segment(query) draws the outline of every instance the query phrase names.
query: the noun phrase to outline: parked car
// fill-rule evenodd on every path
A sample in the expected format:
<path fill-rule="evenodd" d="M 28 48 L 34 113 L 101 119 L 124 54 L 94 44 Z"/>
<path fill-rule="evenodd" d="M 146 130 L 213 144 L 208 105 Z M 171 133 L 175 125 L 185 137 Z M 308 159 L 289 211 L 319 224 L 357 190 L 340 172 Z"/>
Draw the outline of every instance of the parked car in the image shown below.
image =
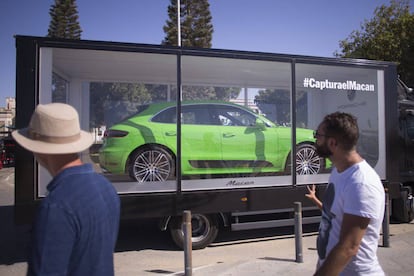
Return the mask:
<path fill-rule="evenodd" d="M 278 126 L 267 119 L 242 106 L 226 102 L 210 102 L 183 102 L 181 106 L 181 161 L 182 176 L 207 175 L 213 176 L 231 174 L 290 173 L 291 128 Z M 177 126 L 176 105 L 174 101 L 166 103 L 157 103 L 141 106 L 136 114 L 108 128 L 104 136 L 104 143 L 99 153 L 100 166 L 106 171 L 115 174 L 128 173 L 135 181 L 163 181 L 175 178 L 175 168 L 177 153 Z M 314 143 L 313 130 L 297 128 L 296 137 L 297 144 L 296 165 L 296 173 L 301 174 L 317 174 L 325 168 L 325 160 L 320 158 L 316 153 Z"/>
<path fill-rule="evenodd" d="M 13 167 L 15 163 L 15 159 L 14 156 L 16 144 L 14 140 L 11 136 L 7 136 L 3 138 L 2 138 L 0 142 L 0 161 L 2 165 L 2 167 Z"/>

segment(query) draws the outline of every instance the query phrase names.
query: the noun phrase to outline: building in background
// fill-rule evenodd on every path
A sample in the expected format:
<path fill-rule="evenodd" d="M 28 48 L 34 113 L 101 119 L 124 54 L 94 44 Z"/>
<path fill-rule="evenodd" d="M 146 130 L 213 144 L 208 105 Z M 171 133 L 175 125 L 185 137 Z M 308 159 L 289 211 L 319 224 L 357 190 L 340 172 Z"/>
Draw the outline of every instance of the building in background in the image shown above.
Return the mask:
<path fill-rule="evenodd" d="M 15 98 L 13 97 L 6 97 L 6 103 L 5 107 L 0 107 L 0 137 L 3 137 L 8 136 L 9 132 L 10 132 L 14 125 L 14 121 L 16 110 L 16 105 Z"/>

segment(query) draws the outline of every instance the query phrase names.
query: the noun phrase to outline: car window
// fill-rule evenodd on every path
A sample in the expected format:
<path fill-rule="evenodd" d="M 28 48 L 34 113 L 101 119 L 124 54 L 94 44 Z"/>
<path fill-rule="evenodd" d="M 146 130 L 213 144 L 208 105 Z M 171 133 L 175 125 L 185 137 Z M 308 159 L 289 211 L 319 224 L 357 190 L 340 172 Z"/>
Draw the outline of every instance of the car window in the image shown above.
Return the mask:
<path fill-rule="evenodd" d="M 193 105 L 183 106 L 182 111 L 182 123 L 185 124 L 210 125 L 220 125 L 220 121 L 214 115 L 211 111 L 211 105 L 205 104 L 196 104 L 198 105 Z"/>
<path fill-rule="evenodd" d="M 210 109 L 210 105 L 204 104 L 200 104 L 196 105 L 186 105 L 182 106 L 181 119 L 182 124 L 212 125 L 221 125 L 219 118 L 212 113 Z M 171 107 L 162 111 L 155 115 L 152 119 L 153 122 L 166 123 L 176 123 L 176 107 Z"/>
<path fill-rule="evenodd" d="M 151 121 L 161 123 L 173 123 L 175 124 L 177 120 L 176 119 L 176 109 L 175 107 L 171 107 L 164 110 L 163 110 L 154 116 L 151 120 Z"/>
<path fill-rule="evenodd" d="M 182 124 L 196 124 L 196 110 L 189 110 L 184 107 L 182 110 L 181 120 Z M 197 119 L 199 119 L 198 117 Z"/>
<path fill-rule="evenodd" d="M 234 107 L 235 106 L 231 106 L 219 105 L 221 106 L 217 106 L 215 110 L 216 114 L 220 121 L 222 125 L 227 126 L 254 126 L 256 121 L 256 116 L 240 108 Z"/>

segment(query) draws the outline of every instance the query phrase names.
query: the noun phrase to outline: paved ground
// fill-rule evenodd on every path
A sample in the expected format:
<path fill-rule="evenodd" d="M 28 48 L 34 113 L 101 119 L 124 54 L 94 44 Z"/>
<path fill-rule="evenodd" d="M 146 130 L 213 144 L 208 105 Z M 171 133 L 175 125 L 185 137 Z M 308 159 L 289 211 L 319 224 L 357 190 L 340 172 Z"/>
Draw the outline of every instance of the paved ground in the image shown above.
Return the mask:
<path fill-rule="evenodd" d="M 14 168 L 4 168 L 0 169 L 0 206 L 7 206 L 14 205 Z"/>
<path fill-rule="evenodd" d="M 215 244 L 202 250 L 193 251 L 193 276 L 205 276 L 216 275 L 220 276 L 283 275 L 289 276 L 298 275 L 313 275 L 317 257 L 315 246 L 317 236 L 312 234 L 303 237 L 303 263 L 295 263 L 295 243 L 293 237 L 282 237 L 269 239 L 261 241 L 254 240 L 254 244 L 245 241 L 229 245 L 223 244 Z M 387 275 L 409 276 L 413 275 L 414 267 L 413 257 L 414 253 L 414 223 L 407 224 L 391 224 L 390 229 L 390 247 L 386 248 L 381 246 L 378 250 L 379 261 Z M 149 258 L 148 251 L 143 259 L 143 251 L 115 252 L 115 271 L 117 276 L 150 275 L 184 275 L 183 252 L 179 251 L 166 251 L 162 254 L 165 258 L 178 259 L 178 266 L 183 269 L 168 269 L 166 260 L 164 264 L 162 259 L 156 249 L 151 251 L 155 258 Z M 23 258 L 19 260 L 14 259 L 8 264 L 3 262 L 0 266 L 0 275 L 24 275 L 27 268 L 26 260 Z M 255 243 L 265 243 L 275 249 L 270 254 L 258 251 Z M 227 255 L 234 256 L 234 258 L 227 258 L 224 262 L 222 257 L 217 254 L 224 247 Z M 207 256 L 210 261 L 206 264 L 199 264 L 200 255 Z M 17 252 L 6 252 L 12 256 Z M 240 252 L 247 252 L 241 255 Z M 157 267 L 161 269 L 153 269 Z"/>
<path fill-rule="evenodd" d="M 314 271 L 317 258 L 317 253 L 315 247 L 317 236 L 314 235 L 303 238 L 303 263 L 296 263 L 294 258 L 295 254 L 295 244 L 293 238 L 287 239 L 281 239 L 273 241 L 275 250 L 273 256 L 259 256 L 255 259 L 242 259 L 232 264 L 220 263 L 209 266 L 194 268 L 193 275 L 198 276 L 216 275 L 225 276 L 270 275 L 311 275 Z M 410 276 L 414 275 L 414 263 L 413 259 L 414 251 L 414 222 L 407 224 L 394 224 L 390 225 L 390 247 L 385 248 L 381 246 L 378 250 L 378 254 L 380 262 L 386 274 L 387 275 Z M 184 275 L 180 271 L 174 275 Z"/>
<path fill-rule="evenodd" d="M 214 244 L 206 249 L 193 251 L 193 275 L 197 276 L 212 275 L 234 276 L 255 275 L 312 275 L 316 264 L 317 254 L 315 247 L 316 241 L 316 234 L 303 237 L 303 263 L 295 263 L 295 244 L 293 236 L 288 236 L 260 241 L 254 240 L 255 243 L 260 242 L 267 243 L 272 249 L 270 253 L 257 250 L 253 244 L 246 241 L 229 245 L 225 244 Z M 14 174 L 6 172 L 10 168 L 0 170 L 0 199 L 2 203 L 0 207 L 0 252 L 0 275 L 24 275 L 27 268 L 26 259 L 27 247 L 30 229 L 26 226 L 13 226 L 13 199 L 4 195 L 11 193 L 14 187 Z M 414 222 L 406 224 L 390 224 L 390 248 L 380 247 L 378 251 L 380 262 L 387 275 L 414 275 Z M 116 275 L 126 276 L 133 275 L 185 275 L 181 270 L 183 258 L 183 251 L 165 251 L 166 258 L 177 257 L 179 269 L 163 270 L 155 270 L 150 268 L 166 266 L 159 264 L 151 266 L 151 262 L 159 262 L 163 260 L 155 258 L 142 258 L 143 252 L 135 249 L 115 253 L 115 263 Z M 219 248 L 225 248 L 225 252 L 232 258 L 222 259 Z M 208 262 L 200 264 L 199 260 L 201 255 L 208 258 Z M 10 225 L 14 227 L 5 227 L 5 224 Z M 125 258 L 126 253 L 130 256 Z M 247 252 L 241 255 L 240 252 Z"/>

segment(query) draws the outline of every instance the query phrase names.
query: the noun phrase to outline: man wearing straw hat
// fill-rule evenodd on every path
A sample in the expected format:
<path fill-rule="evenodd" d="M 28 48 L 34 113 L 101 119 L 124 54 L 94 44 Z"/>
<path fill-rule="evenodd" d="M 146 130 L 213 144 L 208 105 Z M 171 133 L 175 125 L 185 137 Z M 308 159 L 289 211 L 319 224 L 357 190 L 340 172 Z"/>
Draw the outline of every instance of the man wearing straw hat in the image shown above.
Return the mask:
<path fill-rule="evenodd" d="M 93 139 L 91 134 L 80 129 L 79 119 L 77 111 L 69 105 L 60 103 L 37 105 L 28 127 L 12 133 L 13 138 L 24 148 L 32 152 L 40 165 L 47 169 L 53 178 L 47 187 L 48 195 L 40 204 L 33 230 L 32 246 L 28 263 L 28 275 L 114 275 L 113 255 L 118 233 L 120 210 L 120 203 L 119 198 L 112 184 L 104 177 L 94 172 L 92 165 L 83 163 L 78 154 L 92 146 Z"/>

